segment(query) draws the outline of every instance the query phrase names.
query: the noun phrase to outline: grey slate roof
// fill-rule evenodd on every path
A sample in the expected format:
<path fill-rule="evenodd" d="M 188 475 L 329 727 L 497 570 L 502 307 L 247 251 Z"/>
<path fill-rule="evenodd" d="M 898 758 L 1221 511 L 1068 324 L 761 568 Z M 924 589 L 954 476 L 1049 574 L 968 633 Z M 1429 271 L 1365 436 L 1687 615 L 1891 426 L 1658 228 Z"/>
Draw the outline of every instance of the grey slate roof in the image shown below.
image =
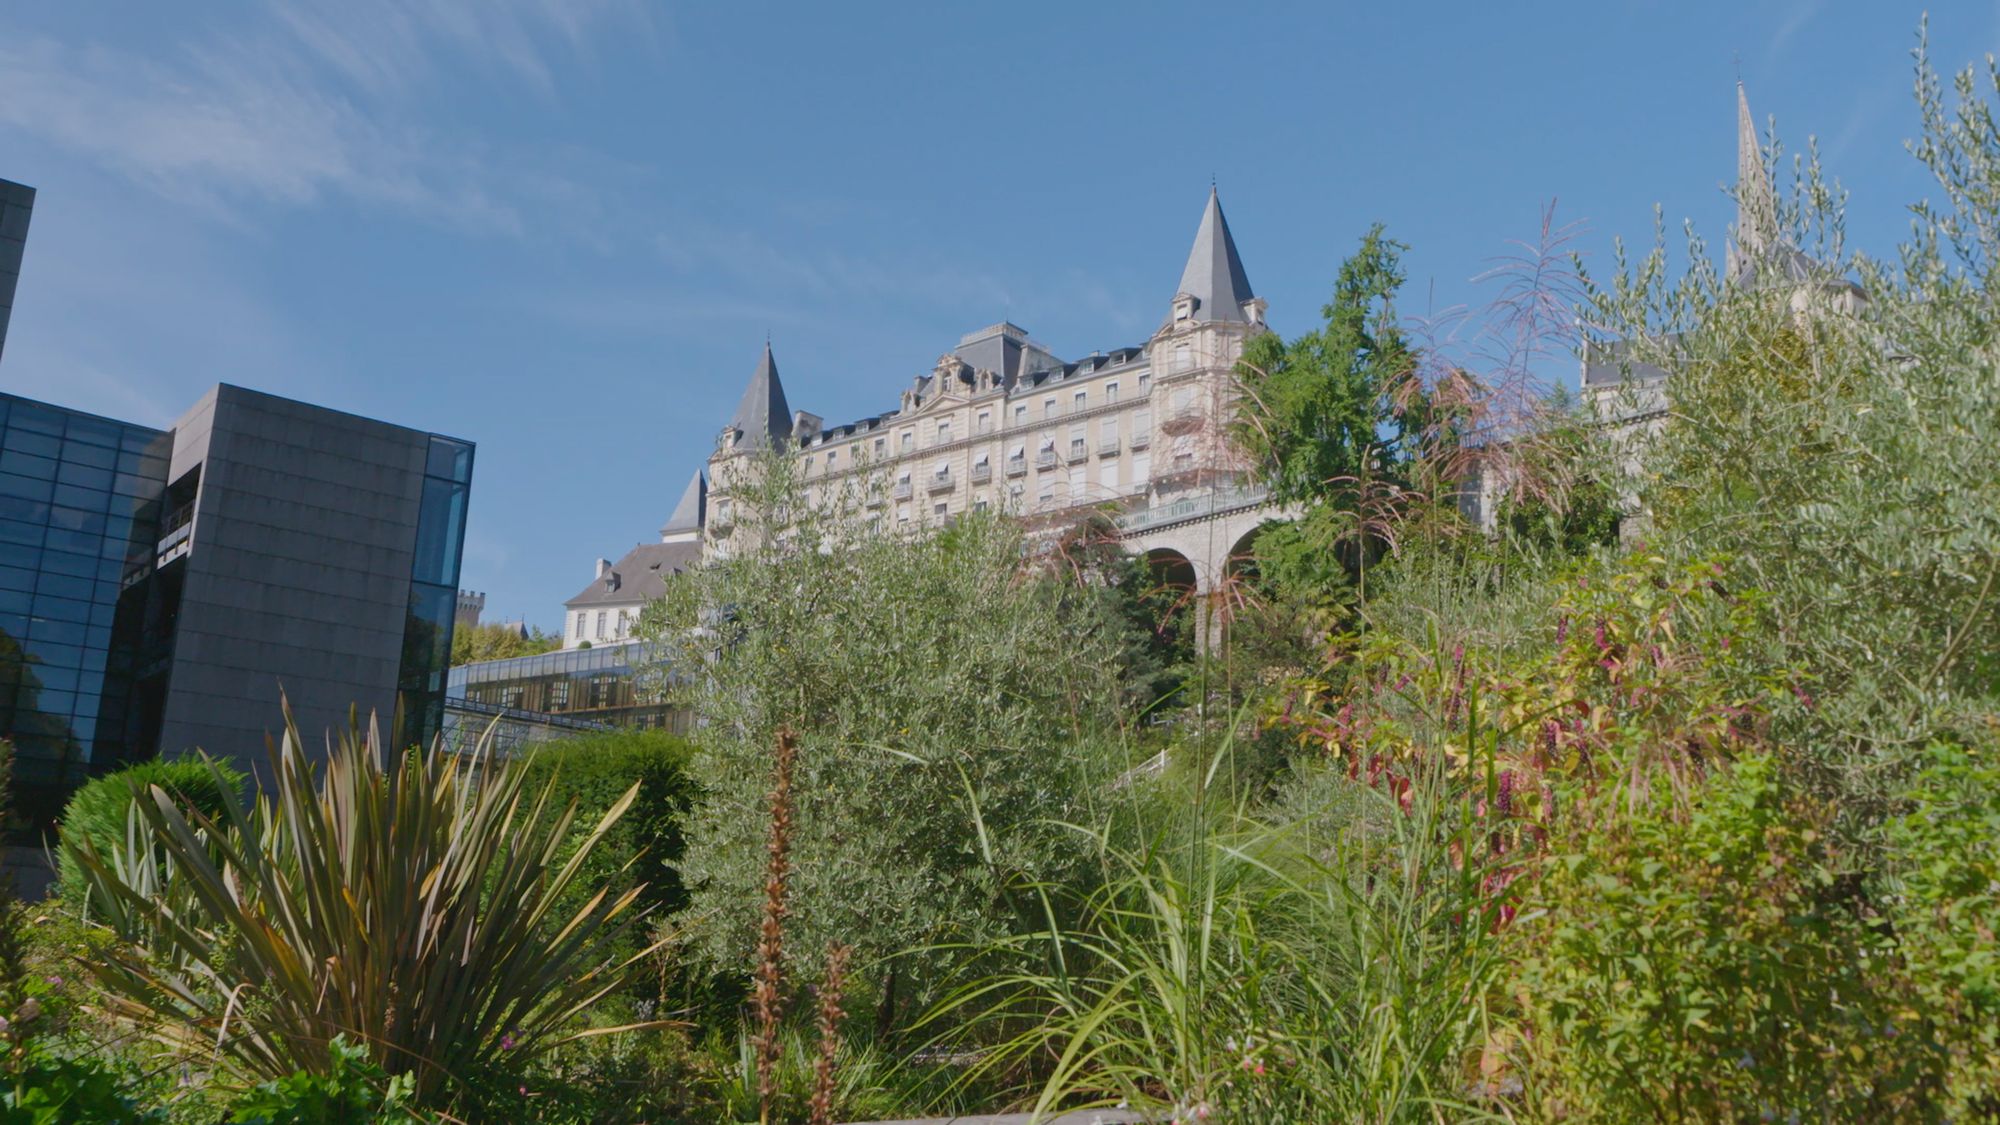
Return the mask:
<path fill-rule="evenodd" d="M 698 469 L 689 483 L 665 525 L 660 529 L 663 536 L 677 533 L 698 532 L 702 529 L 705 517 L 706 495 L 706 483 L 703 473 Z"/>
<path fill-rule="evenodd" d="M 1177 292 L 1190 294 L 1198 300 L 1192 319 L 1201 322 L 1228 322 L 1247 323 L 1249 318 L 1241 306 L 1254 296 L 1213 186 Z"/>
<path fill-rule="evenodd" d="M 620 559 L 604 577 L 595 579 L 578 594 L 563 604 L 570 609 L 599 605 L 617 606 L 641 603 L 657 598 L 665 592 L 665 577 L 689 569 L 699 564 L 702 549 L 699 542 L 677 543 L 638 544 Z"/>
<path fill-rule="evenodd" d="M 774 446 L 781 445 L 792 434 L 792 414 L 784 393 L 771 348 L 767 342 L 759 364 L 730 424 L 739 433 L 738 444 L 767 442 Z"/>

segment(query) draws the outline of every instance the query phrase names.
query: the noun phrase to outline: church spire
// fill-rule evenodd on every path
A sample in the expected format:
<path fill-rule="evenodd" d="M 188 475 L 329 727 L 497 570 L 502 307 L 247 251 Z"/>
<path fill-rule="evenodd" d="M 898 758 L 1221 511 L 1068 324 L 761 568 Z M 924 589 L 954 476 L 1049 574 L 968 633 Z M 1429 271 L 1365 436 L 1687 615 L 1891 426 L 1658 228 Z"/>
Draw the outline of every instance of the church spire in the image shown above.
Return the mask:
<path fill-rule="evenodd" d="M 1254 296 L 1220 205 L 1217 192 L 1213 185 L 1179 286 L 1175 318 L 1206 322 L 1253 323 L 1251 312 L 1244 307 Z M 1178 296 L 1194 297 L 1193 307 L 1184 317 L 1178 305 Z"/>
<path fill-rule="evenodd" d="M 779 376 L 770 344 L 767 339 L 760 362 L 741 400 L 730 426 L 739 434 L 736 440 L 739 446 L 751 442 L 751 449 L 762 442 L 776 447 L 792 436 L 791 412 Z"/>
<path fill-rule="evenodd" d="M 1738 211 L 1735 235 L 1735 255 L 1744 264 L 1752 263 L 1768 254 L 1779 242 L 1775 197 L 1763 160 L 1763 155 L 1743 84 L 1739 79 L 1737 83 L 1738 178 L 1736 188 Z"/>

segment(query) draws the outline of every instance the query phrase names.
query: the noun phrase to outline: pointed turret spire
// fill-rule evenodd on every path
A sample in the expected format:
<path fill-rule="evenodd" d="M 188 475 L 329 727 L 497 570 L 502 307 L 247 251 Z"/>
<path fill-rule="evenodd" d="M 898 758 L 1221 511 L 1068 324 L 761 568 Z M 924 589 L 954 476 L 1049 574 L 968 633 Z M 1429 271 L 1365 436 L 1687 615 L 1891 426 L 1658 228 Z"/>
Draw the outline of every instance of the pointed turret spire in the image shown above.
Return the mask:
<path fill-rule="evenodd" d="M 1778 240 L 1775 197 L 1764 165 L 1756 128 L 1743 83 L 1737 81 L 1738 120 L 1738 178 L 1737 183 L 1738 211 L 1736 234 L 1739 256 L 1753 260 L 1766 254 Z"/>
<path fill-rule="evenodd" d="M 698 469 L 661 531 L 661 542 L 695 541 L 699 539 L 704 524 L 707 489 L 704 474 Z"/>
<path fill-rule="evenodd" d="M 1196 303 L 1187 319 L 1203 322 L 1251 323 L 1251 317 L 1244 307 L 1254 296 L 1220 205 L 1217 191 L 1213 185 L 1177 293 L 1193 297 Z"/>
<path fill-rule="evenodd" d="M 780 445 L 792 435 L 792 415 L 781 383 L 771 347 L 767 339 L 759 365 L 740 402 L 730 427 L 738 432 L 737 447 L 741 449 L 755 449 L 759 444 Z"/>

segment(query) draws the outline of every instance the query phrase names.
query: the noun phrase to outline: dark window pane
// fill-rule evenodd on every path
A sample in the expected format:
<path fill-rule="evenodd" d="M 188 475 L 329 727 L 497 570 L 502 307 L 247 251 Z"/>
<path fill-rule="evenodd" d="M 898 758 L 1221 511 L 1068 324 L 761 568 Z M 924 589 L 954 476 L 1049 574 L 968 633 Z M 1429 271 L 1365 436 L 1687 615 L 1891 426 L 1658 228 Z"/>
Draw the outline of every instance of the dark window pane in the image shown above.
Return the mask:
<path fill-rule="evenodd" d="M 455 587 L 459 577 L 459 555 L 464 527 L 467 486 L 426 477 L 419 520 L 412 576 L 417 581 Z"/>
<path fill-rule="evenodd" d="M 101 491 L 109 489 L 115 474 L 109 468 L 101 468 L 66 460 L 58 469 L 57 480 L 59 484 L 69 484 Z M 102 507 L 102 502 L 95 506 Z"/>
<path fill-rule="evenodd" d="M 13 544 L 28 547 L 37 547 L 41 545 L 46 531 L 42 524 L 0 519 L 0 544 Z"/>
<path fill-rule="evenodd" d="M 30 402 L 16 401 L 9 416 L 9 427 L 23 429 L 45 434 L 60 436 L 64 429 L 64 415 L 54 410 Z"/>
<path fill-rule="evenodd" d="M 116 467 L 120 473 L 129 474 L 163 480 L 170 466 L 167 458 L 151 456 L 137 452 L 125 452 L 118 455 Z"/>
<path fill-rule="evenodd" d="M 48 519 L 49 505 L 42 501 L 34 501 L 12 496 L 0 496 L 0 518 L 36 523 L 45 523 Z"/>
<path fill-rule="evenodd" d="M 95 586 L 94 582 L 88 578 L 63 575 L 45 571 L 41 574 L 36 587 L 38 593 L 58 597 L 70 598 L 82 601 L 89 601 L 92 597 Z"/>
<path fill-rule="evenodd" d="M 27 568 L 8 565 L 0 565 L 0 589 L 29 591 L 33 589 L 36 578 L 36 570 L 31 567 Z M 6 560 L 7 546 L 0 543 L 0 560 Z"/>
<path fill-rule="evenodd" d="M 122 473 L 118 473 L 111 487 L 113 492 L 121 496 L 138 497 L 149 497 L 157 495 L 164 489 L 164 483 L 161 478 Z"/>
<path fill-rule="evenodd" d="M 27 614 L 34 596 L 27 590 L 0 589 L 0 613 Z"/>
<path fill-rule="evenodd" d="M 56 691 L 73 692 L 77 690 L 81 677 L 80 671 L 74 668 L 43 665 L 36 669 L 35 674 L 42 686 L 44 692 Z"/>
<path fill-rule="evenodd" d="M 97 577 L 98 559 L 93 556 L 76 554 L 67 552 L 47 551 L 44 555 L 42 568 L 49 573 L 93 579 Z"/>
<path fill-rule="evenodd" d="M 0 453 L 0 471 L 45 480 L 54 480 L 58 463 L 54 458 L 32 454 L 22 450 L 10 448 Z"/>
<path fill-rule="evenodd" d="M 29 637 L 31 641 L 41 640 L 63 645 L 81 646 L 86 634 L 86 626 L 80 622 L 65 621 L 37 616 L 31 619 L 29 627 Z M 72 662 L 78 657 L 71 656 Z M 80 646 L 77 651 L 80 656 Z"/>
<path fill-rule="evenodd" d="M 69 440 L 116 447 L 125 427 L 111 421 L 70 415 L 65 435 Z"/>
<path fill-rule="evenodd" d="M 45 545 L 51 549 L 97 554 L 103 544 L 101 535 L 66 530 L 57 528 L 49 528 L 46 534 Z"/>
<path fill-rule="evenodd" d="M 29 672 L 39 680 L 40 669 L 44 667 L 73 668 L 80 663 L 83 650 L 80 645 L 73 645 L 51 640 L 30 640 L 24 648 L 34 659 L 35 663 Z"/>
<path fill-rule="evenodd" d="M 58 456 L 61 448 L 60 435 L 43 432 L 34 432 L 31 427 L 22 427 L 18 413 L 10 421 L 3 448 L 54 458 Z"/>
<path fill-rule="evenodd" d="M 50 499 L 57 505 L 91 511 L 105 511 L 108 507 L 110 495 L 106 490 L 74 485 L 57 484 L 52 491 Z"/>
<path fill-rule="evenodd" d="M 51 498 L 53 490 L 52 483 L 48 480 L 29 477 L 16 474 L 0 472 L 0 496 L 11 496 L 33 501 L 47 501 Z"/>
<path fill-rule="evenodd" d="M 62 458 L 64 462 L 109 470 L 114 468 L 117 462 L 117 453 L 115 449 L 96 445 L 81 444 L 73 439 L 63 443 Z"/>
<path fill-rule="evenodd" d="M 38 593 L 32 611 L 35 617 L 65 622 L 82 624 L 88 621 L 91 603 L 81 600 L 56 596 L 45 593 Z"/>
<path fill-rule="evenodd" d="M 49 525 L 57 529 L 84 532 L 96 536 L 103 536 L 108 518 L 102 511 L 59 507 L 53 507 L 49 517 Z"/>

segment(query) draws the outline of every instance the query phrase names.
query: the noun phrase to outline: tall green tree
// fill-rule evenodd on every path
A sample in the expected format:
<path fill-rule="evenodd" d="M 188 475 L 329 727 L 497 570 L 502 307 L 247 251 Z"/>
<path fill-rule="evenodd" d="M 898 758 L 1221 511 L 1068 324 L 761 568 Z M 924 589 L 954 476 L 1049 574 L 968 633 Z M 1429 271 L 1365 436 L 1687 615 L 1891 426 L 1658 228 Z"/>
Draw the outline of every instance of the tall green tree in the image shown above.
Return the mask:
<path fill-rule="evenodd" d="M 1400 259 L 1407 246 L 1386 236 L 1379 222 L 1366 231 L 1357 250 L 1341 266 L 1320 327 L 1288 342 L 1272 333 L 1248 341 L 1237 371 L 1242 390 L 1233 432 L 1276 501 L 1305 508 L 1297 522 L 1270 528 L 1260 541 L 1260 572 L 1272 593 L 1320 618 L 1342 613 L 1366 591 L 1367 569 L 1394 535 L 1390 523 L 1403 492 L 1401 477 L 1413 456 L 1411 414 L 1399 399 L 1415 367 L 1416 354 L 1396 322 L 1394 299 L 1405 279 Z"/>
<path fill-rule="evenodd" d="M 1323 326 L 1287 342 L 1275 334 L 1255 336 L 1246 345 L 1237 373 L 1242 387 L 1236 436 L 1242 448 L 1255 459 L 1265 482 L 1281 503 L 1341 503 L 1351 491 L 1351 482 L 1406 460 L 1403 424 L 1391 396 L 1414 367 L 1415 354 L 1396 322 L 1394 300 L 1406 278 L 1399 258 L 1408 246 L 1386 236 L 1379 222 L 1362 237 L 1360 247 L 1340 267 L 1332 297 L 1322 310 Z"/>

